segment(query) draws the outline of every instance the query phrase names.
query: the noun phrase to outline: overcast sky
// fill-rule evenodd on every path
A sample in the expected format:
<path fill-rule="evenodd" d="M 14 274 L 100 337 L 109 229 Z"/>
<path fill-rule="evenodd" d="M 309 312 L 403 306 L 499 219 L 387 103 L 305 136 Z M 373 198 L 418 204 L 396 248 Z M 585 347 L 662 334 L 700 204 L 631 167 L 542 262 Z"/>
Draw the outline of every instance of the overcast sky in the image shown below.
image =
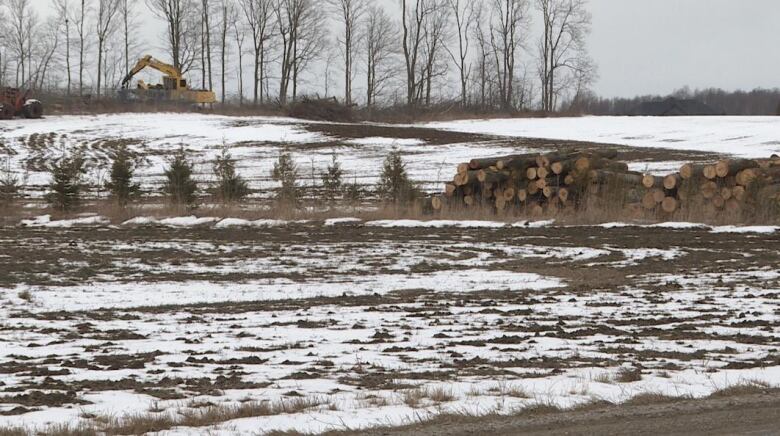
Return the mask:
<path fill-rule="evenodd" d="M 667 94 L 685 85 L 695 88 L 715 86 L 730 90 L 780 87 L 780 0 L 589 0 L 593 21 L 593 30 L 589 40 L 589 49 L 599 68 L 599 79 L 594 85 L 594 91 L 605 97 L 632 96 L 639 94 Z M 144 0 L 139 0 L 144 31 L 137 33 L 147 41 L 149 53 L 166 58 L 161 36 L 164 28 L 161 22 L 152 18 L 147 11 Z M 380 2 L 389 7 L 400 11 L 399 0 L 368 0 Z M 50 0 L 34 0 L 36 7 L 46 14 Z M 538 36 L 535 31 L 529 45 L 535 46 Z"/>
<path fill-rule="evenodd" d="M 589 44 L 592 55 L 599 65 L 600 77 L 594 88 L 596 92 L 605 96 L 626 96 L 649 93 L 667 93 L 686 84 L 693 88 L 714 86 L 729 89 L 751 89 L 757 87 L 780 87 L 780 0 L 590 0 L 590 7 L 593 17 L 593 30 Z"/>

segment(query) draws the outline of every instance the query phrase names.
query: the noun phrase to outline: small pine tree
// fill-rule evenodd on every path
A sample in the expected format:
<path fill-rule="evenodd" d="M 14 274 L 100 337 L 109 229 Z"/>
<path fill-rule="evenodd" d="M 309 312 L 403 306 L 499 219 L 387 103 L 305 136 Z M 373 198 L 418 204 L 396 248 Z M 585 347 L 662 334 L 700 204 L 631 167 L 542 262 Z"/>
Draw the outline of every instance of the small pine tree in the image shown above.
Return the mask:
<path fill-rule="evenodd" d="M 119 205 L 123 207 L 130 201 L 138 197 L 140 193 L 140 184 L 132 182 L 135 169 L 130 153 L 123 146 L 113 157 L 109 180 L 105 183 L 105 187 L 109 192 L 111 197 Z"/>
<path fill-rule="evenodd" d="M 271 176 L 273 180 L 281 183 L 281 187 L 277 194 L 277 200 L 282 203 L 292 204 L 293 205 L 297 204 L 299 197 L 299 189 L 297 185 L 298 175 L 298 169 L 291 155 L 288 151 L 281 152 L 278 159 L 274 166 Z"/>
<path fill-rule="evenodd" d="M 172 157 L 169 162 L 169 166 L 165 171 L 166 180 L 163 187 L 164 193 L 168 195 L 170 202 L 175 205 L 193 207 L 196 201 L 197 183 L 192 179 L 193 165 L 188 161 L 185 149 L 181 148 Z"/>
<path fill-rule="evenodd" d="M 21 189 L 22 183 L 19 178 L 11 171 L 10 158 L 6 158 L 0 170 L 0 206 L 3 206 L 11 204 L 19 193 Z"/>
<path fill-rule="evenodd" d="M 377 189 L 377 193 L 383 200 L 400 205 L 405 205 L 412 201 L 419 196 L 419 190 L 409 178 L 400 151 L 396 149 L 389 153 L 384 162 L 383 169 Z"/>
<path fill-rule="evenodd" d="M 70 211 L 79 205 L 81 198 L 81 192 L 83 188 L 82 180 L 85 173 L 85 161 L 79 153 L 74 155 L 66 155 L 53 163 L 49 167 L 49 172 L 51 176 L 51 181 L 49 185 L 50 192 L 45 196 L 50 205 L 56 209 L 63 211 Z"/>
<path fill-rule="evenodd" d="M 245 179 L 236 173 L 235 161 L 230 154 L 227 147 L 223 146 L 222 152 L 216 159 L 214 163 L 213 171 L 216 178 L 216 183 L 212 190 L 212 194 L 220 201 L 225 204 L 239 201 L 249 194 L 249 190 L 248 185 Z"/>
<path fill-rule="evenodd" d="M 323 174 L 321 179 L 325 193 L 325 198 L 331 201 L 336 199 L 342 191 L 343 185 L 342 179 L 343 171 L 340 164 L 334 152 L 331 163 L 327 168 L 327 171 Z"/>

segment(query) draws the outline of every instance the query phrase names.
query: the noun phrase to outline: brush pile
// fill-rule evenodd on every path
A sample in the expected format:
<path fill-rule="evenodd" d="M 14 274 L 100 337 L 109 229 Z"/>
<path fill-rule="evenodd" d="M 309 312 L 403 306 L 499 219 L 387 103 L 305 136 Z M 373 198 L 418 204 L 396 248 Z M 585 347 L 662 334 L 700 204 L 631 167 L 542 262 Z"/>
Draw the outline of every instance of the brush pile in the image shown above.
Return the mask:
<path fill-rule="evenodd" d="M 605 150 L 557 152 L 545 154 L 521 154 L 472 160 L 459 165 L 452 182 L 446 184 L 443 194 L 432 198 L 430 204 L 434 211 L 450 208 L 490 208 L 499 213 L 515 212 L 533 216 L 564 212 L 578 213 L 584 210 L 596 211 L 606 216 L 633 218 L 656 216 L 669 216 L 683 209 L 702 211 L 712 214 L 724 211 L 740 214 L 762 202 L 771 203 L 780 202 L 780 156 L 762 160 L 726 159 L 710 164 L 686 164 L 676 173 L 661 177 L 628 170 L 628 164 L 617 160 L 617 150 Z"/>

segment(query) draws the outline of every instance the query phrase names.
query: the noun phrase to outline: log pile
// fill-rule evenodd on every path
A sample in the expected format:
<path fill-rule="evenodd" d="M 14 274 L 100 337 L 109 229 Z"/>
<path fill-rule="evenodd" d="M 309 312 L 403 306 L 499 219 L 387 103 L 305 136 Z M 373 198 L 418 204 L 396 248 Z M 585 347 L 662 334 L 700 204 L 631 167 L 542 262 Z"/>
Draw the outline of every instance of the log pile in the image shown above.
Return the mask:
<path fill-rule="evenodd" d="M 638 218 L 654 215 L 671 215 L 684 208 L 702 208 L 711 214 L 724 210 L 740 213 L 763 201 L 780 202 L 780 156 L 762 160 L 726 159 L 709 164 L 686 164 L 677 172 L 663 177 L 629 171 L 627 163 L 618 161 L 616 150 L 584 151 L 555 152 L 544 154 L 522 154 L 476 159 L 460 164 L 452 181 L 446 184 L 443 194 L 431 198 L 430 206 L 434 211 L 457 208 L 488 208 L 498 213 L 514 212 L 535 216 L 549 213 L 589 211 L 603 212 L 607 216 Z"/>

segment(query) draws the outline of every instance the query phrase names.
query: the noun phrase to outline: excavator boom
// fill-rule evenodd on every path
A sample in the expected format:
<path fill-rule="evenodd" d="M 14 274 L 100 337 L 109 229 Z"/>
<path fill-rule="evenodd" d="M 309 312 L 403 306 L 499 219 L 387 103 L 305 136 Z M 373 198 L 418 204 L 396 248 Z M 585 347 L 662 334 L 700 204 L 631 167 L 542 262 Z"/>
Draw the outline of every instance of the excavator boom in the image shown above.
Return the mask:
<path fill-rule="evenodd" d="M 189 87 L 180 70 L 174 66 L 158 60 L 148 54 L 137 61 L 135 66 L 125 76 L 121 84 L 122 90 L 127 90 L 134 76 L 146 68 L 152 68 L 164 74 L 162 85 L 148 85 L 139 80 L 138 89 L 131 91 L 138 98 L 149 100 L 176 101 L 200 104 L 210 104 L 216 102 L 216 96 L 211 90 L 194 90 Z"/>
<path fill-rule="evenodd" d="M 149 67 L 161 72 L 168 78 L 176 80 L 176 84 L 180 86 L 182 75 L 180 70 L 171 65 L 167 64 L 156 59 L 149 55 L 147 55 L 140 59 L 132 69 L 126 75 L 122 82 L 122 88 L 127 89 L 133 77 L 146 68 Z"/>

